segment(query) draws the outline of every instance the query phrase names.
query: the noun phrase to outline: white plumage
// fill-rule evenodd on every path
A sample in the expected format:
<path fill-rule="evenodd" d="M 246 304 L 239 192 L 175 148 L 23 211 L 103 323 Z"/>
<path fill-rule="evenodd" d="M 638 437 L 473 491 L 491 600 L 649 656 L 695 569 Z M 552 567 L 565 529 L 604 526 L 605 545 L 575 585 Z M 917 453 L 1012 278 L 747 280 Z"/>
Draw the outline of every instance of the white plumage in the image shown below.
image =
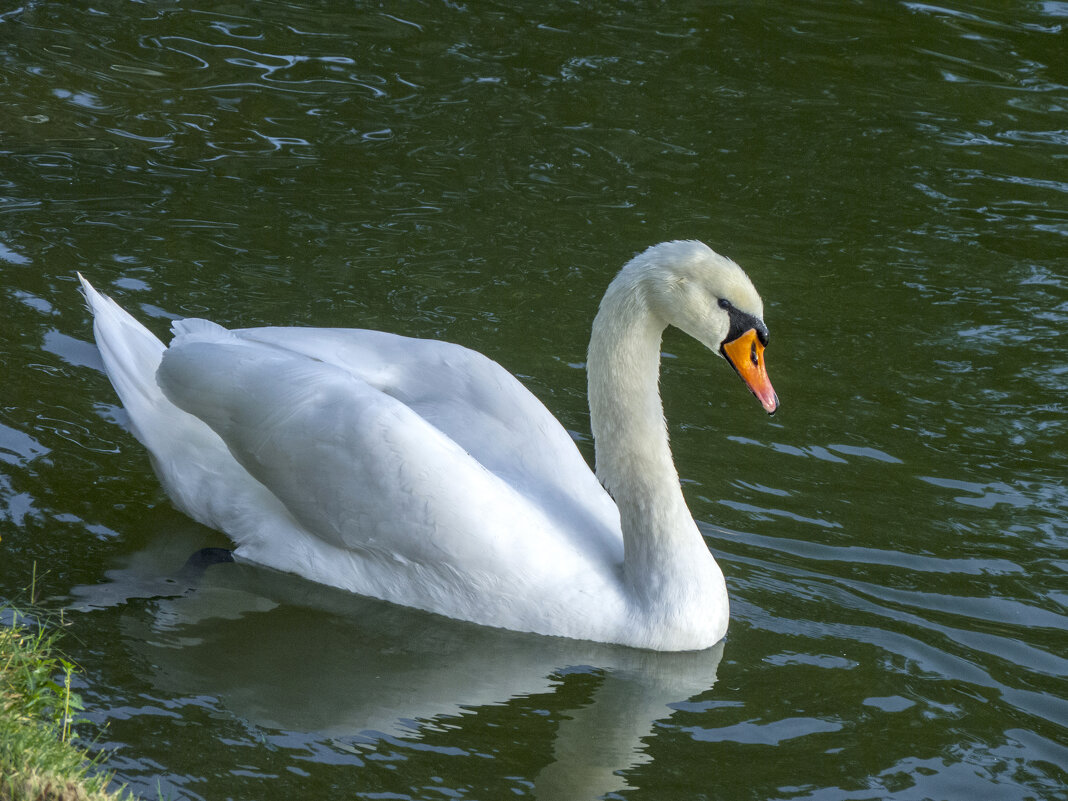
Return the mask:
<path fill-rule="evenodd" d="M 182 512 L 232 537 L 237 557 L 369 596 L 491 626 L 665 650 L 709 647 L 725 634 L 729 609 L 723 577 L 686 508 L 670 455 L 657 387 L 660 337 L 666 324 L 675 324 L 717 352 L 731 325 L 720 298 L 758 319 L 763 314 L 759 298 L 741 269 L 698 242 L 673 242 L 655 246 L 632 260 L 612 283 L 595 322 L 588 367 L 599 476 L 619 503 L 604 490 L 562 426 L 518 380 L 490 359 L 458 345 L 356 329 L 264 328 L 230 331 L 206 320 L 180 320 L 168 347 L 82 278 L 105 367 L 166 490 Z"/>

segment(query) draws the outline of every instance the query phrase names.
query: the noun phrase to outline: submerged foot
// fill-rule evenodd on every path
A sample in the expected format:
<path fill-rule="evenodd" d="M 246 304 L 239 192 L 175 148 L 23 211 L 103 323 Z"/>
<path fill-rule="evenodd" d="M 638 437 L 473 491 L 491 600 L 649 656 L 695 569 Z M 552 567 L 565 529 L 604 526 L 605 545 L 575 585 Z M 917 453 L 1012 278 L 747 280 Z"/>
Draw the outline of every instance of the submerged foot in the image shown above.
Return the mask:
<path fill-rule="evenodd" d="M 199 582 L 207 568 L 213 565 L 223 563 L 231 563 L 235 561 L 231 550 L 218 547 L 205 547 L 192 554 L 179 572 L 180 578 L 184 581 L 195 583 Z"/>

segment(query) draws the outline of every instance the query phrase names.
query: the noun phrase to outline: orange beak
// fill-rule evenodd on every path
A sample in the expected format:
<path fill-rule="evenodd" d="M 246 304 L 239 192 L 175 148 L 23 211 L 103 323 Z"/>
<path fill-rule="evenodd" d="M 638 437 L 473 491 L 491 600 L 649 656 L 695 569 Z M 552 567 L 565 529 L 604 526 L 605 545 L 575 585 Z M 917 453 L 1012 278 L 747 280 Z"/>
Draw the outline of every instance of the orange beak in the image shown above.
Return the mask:
<path fill-rule="evenodd" d="M 779 401 L 767 375 L 763 355 L 765 347 L 759 340 L 755 329 L 750 329 L 730 342 L 726 342 L 721 345 L 721 351 L 752 392 L 760 401 L 768 414 L 774 414 L 778 407 Z"/>

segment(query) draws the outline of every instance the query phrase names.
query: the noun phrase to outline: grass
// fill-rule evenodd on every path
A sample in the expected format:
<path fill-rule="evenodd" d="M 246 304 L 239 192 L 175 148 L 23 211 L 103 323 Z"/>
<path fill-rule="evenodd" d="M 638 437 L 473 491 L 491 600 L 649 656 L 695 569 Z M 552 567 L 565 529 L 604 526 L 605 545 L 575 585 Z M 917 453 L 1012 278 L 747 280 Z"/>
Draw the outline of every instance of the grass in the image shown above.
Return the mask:
<path fill-rule="evenodd" d="M 5 602 L 0 604 L 0 801 L 128 801 L 132 797 L 126 792 L 110 793 L 105 790 L 111 776 L 94 773 L 95 761 L 78 742 L 72 726 L 82 708 L 80 697 L 70 687 L 77 667 L 64 657 L 57 648 L 62 619 L 54 620 L 38 609 L 31 613 L 17 610 Z"/>

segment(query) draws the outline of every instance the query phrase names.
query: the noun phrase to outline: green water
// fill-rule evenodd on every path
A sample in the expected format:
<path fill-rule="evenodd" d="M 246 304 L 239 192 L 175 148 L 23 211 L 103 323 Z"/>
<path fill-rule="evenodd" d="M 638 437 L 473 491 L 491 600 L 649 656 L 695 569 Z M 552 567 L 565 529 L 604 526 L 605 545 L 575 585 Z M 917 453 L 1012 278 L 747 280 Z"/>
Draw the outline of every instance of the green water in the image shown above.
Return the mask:
<path fill-rule="evenodd" d="M 1061 2 L 480 3 L 28 2 L 0 8 L 0 351 L 0 597 L 16 597 L 36 567 L 49 604 L 71 608 L 68 648 L 83 668 L 90 736 L 108 753 L 104 764 L 138 792 L 178 799 L 460 798 L 475 799 L 1068 799 L 1068 425 L 1064 398 L 1068 383 L 1068 4 Z M 177 574 L 190 552 L 227 541 L 170 508 L 101 371 L 73 273 L 78 269 L 163 334 L 174 316 L 204 315 L 227 325 L 353 325 L 449 339 L 484 351 L 521 377 L 590 452 L 582 360 L 596 302 L 614 271 L 638 249 L 677 237 L 700 238 L 745 266 L 764 296 L 771 341 L 766 360 L 783 408 L 770 420 L 723 363 L 677 333 L 666 337 L 662 385 L 676 459 L 692 511 L 727 577 L 733 618 L 724 646 L 698 655 L 660 655 L 484 630 L 356 598 L 255 568 L 218 565 L 195 587 Z"/>

